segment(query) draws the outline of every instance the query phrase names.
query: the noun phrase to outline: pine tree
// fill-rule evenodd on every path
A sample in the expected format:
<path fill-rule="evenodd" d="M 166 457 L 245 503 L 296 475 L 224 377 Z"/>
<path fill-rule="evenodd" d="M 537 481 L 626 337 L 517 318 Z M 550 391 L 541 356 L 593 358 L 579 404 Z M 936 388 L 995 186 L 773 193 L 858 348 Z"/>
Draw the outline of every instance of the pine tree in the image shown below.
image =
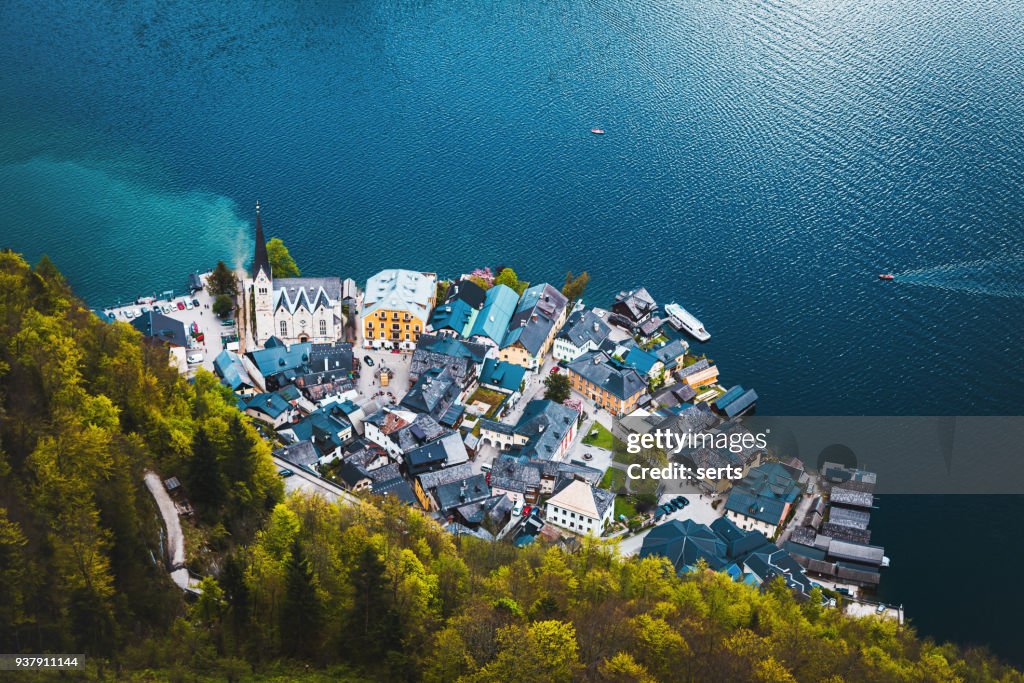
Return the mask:
<path fill-rule="evenodd" d="M 300 544 L 296 541 L 292 546 L 290 554 L 285 563 L 285 594 L 280 617 L 280 630 L 283 653 L 289 656 L 310 657 L 316 654 L 320 643 L 323 620 L 323 608 L 317 591 L 315 579 L 308 560 Z"/>
<path fill-rule="evenodd" d="M 350 656 L 355 660 L 369 663 L 377 661 L 384 653 L 390 643 L 401 641 L 400 626 L 385 579 L 385 565 L 372 545 L 365 545 L 359 555 L 349 574 L 354 600 L 345 635 Z"/>
<path fill-rule="evenodd" d="M 200 427 L 193 440 L 192 455 L 188 469 L 188 491 L 192 500 L 199 508 L 199 515 L 205 519 L 212 519 L 216 517 L 215 512 L 222 504 L 225 492 L 222 470 L 217 451 L 205 427 Z"/>

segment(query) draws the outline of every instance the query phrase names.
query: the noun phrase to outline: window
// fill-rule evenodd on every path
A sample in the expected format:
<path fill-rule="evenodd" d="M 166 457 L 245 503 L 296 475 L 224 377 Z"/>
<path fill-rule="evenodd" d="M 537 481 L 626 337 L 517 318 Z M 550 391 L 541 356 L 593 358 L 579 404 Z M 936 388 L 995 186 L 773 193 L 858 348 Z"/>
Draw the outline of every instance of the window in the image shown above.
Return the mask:
<path fill-rule="evenodd" d="M 280 334 L 283 338 L 287 336 L 287 323 L 285 320 L 281 320 L 279 325 L 280 329 Z"/>
<path fill-rule="evenodd" d="M 327 336 L 327 325 L 326 320 L 321 320 L 319 324 L 320 336 Z"/>

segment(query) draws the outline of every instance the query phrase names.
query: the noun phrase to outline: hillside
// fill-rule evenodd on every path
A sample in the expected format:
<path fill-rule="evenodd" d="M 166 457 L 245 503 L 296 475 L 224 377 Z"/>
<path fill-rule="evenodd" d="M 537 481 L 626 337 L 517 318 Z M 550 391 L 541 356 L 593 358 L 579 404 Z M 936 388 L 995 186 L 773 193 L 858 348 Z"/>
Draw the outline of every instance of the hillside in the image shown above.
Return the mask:
<path fill-rule="evenodd" d="M 56 269 L 46 259 L 32 269 L 19 256 L 3 251 L 0 264 L 0 652 L 87 652 L 90 677 L 109 680 L 666 681 L 739 680 L 780 681 L 1022 681 L 1022 675 L 985 654 L 924 641 L 890 621 L 848 618 L 813 601 L 798 602 L 781 584 L 762 592 L 706 570 L 678 579 L 664 559 L 622 560 L 600 542 L 588 542 L 574 555 L 535 544 L 525 549 L 452 537 L 421 513 L 376 499 L 350 508 L 283 494 L 266 446 L 213 377 L 205 374 L 188 384 L 167 366 L 165 351 L 148 345 L 128 325 L 103 323 L 77 301 Z M 197 510 L 188 530 L 192 568 L 205 575 L 202 596 L 188 604 L 158 561 L 161 531 L 157 511 L 142 482 L 146 469 L 181 477 Z"/>

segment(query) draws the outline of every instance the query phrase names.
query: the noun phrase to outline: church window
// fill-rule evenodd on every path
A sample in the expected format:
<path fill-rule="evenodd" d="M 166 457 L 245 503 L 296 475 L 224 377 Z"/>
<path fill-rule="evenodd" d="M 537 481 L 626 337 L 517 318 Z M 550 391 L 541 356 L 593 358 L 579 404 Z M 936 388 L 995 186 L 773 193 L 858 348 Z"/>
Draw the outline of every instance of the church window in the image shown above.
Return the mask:
<path fill-rule="evenodd" d="M 283 320 L 282 320 L 279 325 L 280 329 L 280 334 L 283 338 L 287 336 L 287 322 Z"/>
<path fill-rule="evenodd" d="M 320 336 L 327 336 L 327 324 L 325 320 L 321 320 L 319 323 L 319 332 Z"/>

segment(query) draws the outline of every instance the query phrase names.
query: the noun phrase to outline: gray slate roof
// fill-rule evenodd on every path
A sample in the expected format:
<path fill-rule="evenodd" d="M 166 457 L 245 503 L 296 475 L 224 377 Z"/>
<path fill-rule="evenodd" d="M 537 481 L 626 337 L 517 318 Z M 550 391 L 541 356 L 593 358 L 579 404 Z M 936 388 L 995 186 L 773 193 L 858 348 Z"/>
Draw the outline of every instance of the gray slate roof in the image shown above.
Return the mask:
<path fill-rule="evenodd" d="M 599 346 L 607 339 L 611 329 L 607 322 L 589 309 L 581 309 L 573 312 L 569 317 L 565 325 L 558 336 L 568 341 L 574 346 L 579 349 L 583 348 L 588 342 L 592 342 L 595 346 Z"/>
<path fill-rule="evenodd" d="M 638 373 L 633 369 L 619 367 L 613 364 L 608 354 L 602 351 L 592 351 L 582 355 L 568 366 L 569 370 L 576 373 L 593 384 L 607 391 L 617 398 L 625 400 L 646 389 L 646 384 Z"/>

